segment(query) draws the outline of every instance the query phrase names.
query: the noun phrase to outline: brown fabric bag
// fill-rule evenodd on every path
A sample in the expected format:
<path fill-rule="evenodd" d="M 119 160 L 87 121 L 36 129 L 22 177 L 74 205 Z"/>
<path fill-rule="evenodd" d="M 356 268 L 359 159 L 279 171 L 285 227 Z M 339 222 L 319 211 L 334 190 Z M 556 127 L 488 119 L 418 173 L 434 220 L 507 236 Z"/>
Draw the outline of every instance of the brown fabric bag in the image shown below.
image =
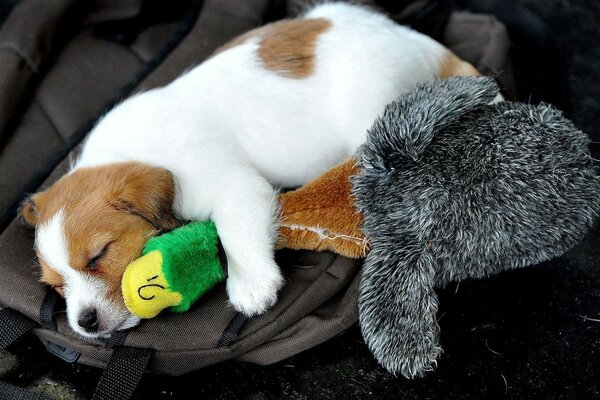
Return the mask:
<path fill-rule="evenodd" d="M 288 283 L 280 293 L 278 303 L 266 314 L 247 320 L 228 307 L 224 286 L 219 286 L 206 295 L 188 312 L 181 314 L 164 313 L 127 332 L 118 332 L 107 341 L 83 339 L 71 331 L 63 313 L 55 313 L 65 306 L 60 298 L 38 282 L 33 247 L 33 232 L 11 217 L 11 222 L 0 235 L 0 349 L 11 343 L 23 332 L 30 330 L 44 343 L 50 352 L 68 361 L 106 368 L 95 397 L 108 399 L 127 398 L 131 395 L 143 371 L 177 375 L 230 359 L 263 364 L 273 363 L 319 344 L 341 333 L 357 321 L 357 292 L 361 262 L 329 253 L 282 251 L 276 256 Z M 102 0 L 92 14 L 88 13 L 82 28 L 68 38 L 52 59 L 45 53 L 29 57 L 47 65 L 44 75 L 32 79 L 37 70 L 26 70 L 18 77 L 9 66 L 0 71 L 0 102 L 5 101 L 8 81 L 16 80 L 12 87 L 31 89 L 32 80 L 37 82 L 33 94 L 27 98 L 25 89 L 21 92 L 21 119 L 0 143 L 5 145 L 0 157 L 0 192 L 6 190 L 0 212 L 37 173 L 43 175 L 44 166 L 60 157 L 61 161 L 43 183 L 34 180 L 25 190 L 32 192 L 48 186 L 63 174 L 77 149 L 67 155 L 65 150 L 80 142 L 92 125 L 94 117 L 124 96 L 168 83 L 189 67 L 200 62 L 226 41 L 265 22 L 265 15 L 272 15 L 272 2 L 265 0 L 218 0 L 190 1 L 178 23 L 148 24 L 132 39 L 126 40 L 121 36 L 111 37 L 104 24 L 127 20 L 129 24 L 141 23 L 139 2 Z M 469 41 L 473 29 L 464 30 L 460 22 L 468 19 L 456 15 L 448 28 L 455 50 Z M 70 10 L 71 2 L 54 0 L 45 20 L 56 24 L 68 17 L 61 11 Z M 487 43 L 505 43 L 505 31 L 485 29 L 490 20 L 479 20 L 479 26 L 490 38 Z M 20 389 L 0 383 L 0 392 L 22 395 Z M 469 61 L 488 60 L 470 46 L 465 46 L 471 50 Z M 22 0 L 21 6 L 35 7 L 35 3 L 49 0 Z M 11 117 L 13 111 L 0 115 L 0 124 Z M 92 69 L 99 64 L 108 63 L 100 72 Z M 504 52 L 498 59 L 504 63 L 507 56 Z M 6 33 L 0 29 L 0 45 Z M 118 75 L 113 79 L 106 78 L 112 72 Z M 98 39 L 98 31 L 103 32 L 104 39 Z M 473 20 L 468 18 L 469 27 L 474 26 Z M 40 41 L 48 36 L 40 34 Z"/>

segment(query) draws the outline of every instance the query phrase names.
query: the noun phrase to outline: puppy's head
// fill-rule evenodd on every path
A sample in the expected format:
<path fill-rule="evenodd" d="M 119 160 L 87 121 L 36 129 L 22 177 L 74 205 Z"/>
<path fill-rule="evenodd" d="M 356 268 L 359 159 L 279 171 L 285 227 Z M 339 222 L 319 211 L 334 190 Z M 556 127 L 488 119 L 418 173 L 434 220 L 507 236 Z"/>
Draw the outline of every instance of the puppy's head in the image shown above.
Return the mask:
<path fill-rule="evenodd" d="M 121 292 L 121 279 L 127 265 L 139 256 L 147 240 L 161 231 L 172 229 L 179 224 L 173 213 L 174 185 L 171 174 L 167 170 L 138 163 L 120 163 L 103 166 L 77 169 L 62 178 L 47 190 L 36 194 L 23 203 L 20 212 L 22 218 L 36 229 L 35 247 L 41 267 L 41 280 L 55 289 L 66 299 L 68 321 L 73 330 L 86 337 L 101 337 L 109 335 L 114 330 L 128 328 L 140 321 L 128 312 L 124 304 Z"/>

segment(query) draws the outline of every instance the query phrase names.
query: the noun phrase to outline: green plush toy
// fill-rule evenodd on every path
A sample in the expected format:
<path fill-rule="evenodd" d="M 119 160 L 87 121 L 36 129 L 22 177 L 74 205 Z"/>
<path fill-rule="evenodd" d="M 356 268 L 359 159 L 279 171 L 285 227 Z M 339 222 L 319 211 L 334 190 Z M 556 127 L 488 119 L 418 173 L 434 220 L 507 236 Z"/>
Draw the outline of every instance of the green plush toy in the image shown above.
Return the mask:
<path fill-rule="evenodd" d="M 142 256 L 127 267 L 122 280 L 122 291 L 126 306 L 131 313 L 141 318 L 152 318 L 166 308 L 170 308 L 174 312 L 186 312 L 197 299 L 217 284 L 226 278 L 222 262 L 225 258 L 220 246 L 216 228 L 212 221 L 190 223 L 165 234 L 150 239 L 143 250 Z"/>

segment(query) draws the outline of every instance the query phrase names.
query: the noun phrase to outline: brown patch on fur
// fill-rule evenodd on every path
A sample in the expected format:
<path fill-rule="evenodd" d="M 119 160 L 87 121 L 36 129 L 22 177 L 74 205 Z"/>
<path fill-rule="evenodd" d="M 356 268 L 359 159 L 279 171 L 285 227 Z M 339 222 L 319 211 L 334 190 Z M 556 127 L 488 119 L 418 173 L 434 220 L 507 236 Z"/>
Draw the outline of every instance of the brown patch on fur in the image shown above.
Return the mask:
<path fill-rule="evenodd" d="M 305 19 L 281 21 L 270 25 L 268 30 L 262 37 L 260 42 L 259 55 L 265 67 L 285 77 L 298 79 L 308 77 L 313 73 L 315 66 L 315 52 L 318 37 L 331 26 L 331 22 L 323 18 L 316 19 Z"/>
<path fill-rule="evenodd" d="M 444 57 L 441 63 L 439 73 L 439 77 L 443 79 L 456 76 L 481 76 L 481 73 L 473 66 L 469 63 L 462 60 L 453 53 L 449 51 Z"/>
<path fill-rule="evenodd" d="M 280 239 L 276 248 L 304 249 L 321 251 L 326 250 L 352 258 L 360 258 L 365 256 L 369 248 L 367 239 L 360 229 L 362 221 L 362 215 L 358 213 L 354 205 L 354 198 L 351 192 L 350 177 L 358 173 L 355 160 L 351 159 L 330 170 L 325 174 L 296 190 L 281 194 L 279 198 L 282 212 L 282 219 L 280 227 Z"/>
<path fill-rule="evenodd" d="M 213 56 L 227 50 L 240 45 L 252 38 L 259 38 L 259 45 L 258 54 L 264 66 L 268 69 L 284 77 L 297 79 L 306 78 L 313 73 L 315 66 L 315 52 L 318 36 L 331 27 L 331 21 L 322 18 L 304 19 L 284 20 L 266 25 L 248 32 L 234 39 L 216 50 Z"/>
<path fill-rule="evenodd" d="M 111 299 L 117 304 L 123 304 L 120 285 L 123 273 L 128 264 L 139 256 L 148 239 L 158 233 L 158 228 L 172 229 L 179 224 L 172 211 L 174 195 L 174 186 L 171 174 L 167 170 L 138 163 L 129 162 L 89 168 L 82 168 L 64 176 L 47 190 L 31 197 L 37 210 L 35 224 L 44 224 L 60 210 L 63 210 L 64 233 L 69 247 L 69 263 L 71 268 L 84 271 L 100 277 L 108 285 Z M 42 269 L 42 281 L 58 289 L 62 283 L 62 279 L 40 256 L 40 262 Z M 106 247 L 102 256 L 91 269 L 88 262 L 100 253 Z M 24 206 L 21 212 L 30 213 Z"/>

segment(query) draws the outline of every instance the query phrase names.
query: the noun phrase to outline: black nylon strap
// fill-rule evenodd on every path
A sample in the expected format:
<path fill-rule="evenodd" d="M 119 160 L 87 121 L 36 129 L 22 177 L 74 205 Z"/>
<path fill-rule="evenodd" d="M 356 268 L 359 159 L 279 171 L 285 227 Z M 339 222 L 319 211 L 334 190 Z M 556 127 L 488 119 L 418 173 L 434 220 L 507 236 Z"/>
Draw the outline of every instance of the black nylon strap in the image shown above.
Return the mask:
<path fill-rule="evenodd" d="M 45 296 L 40 308 L 39 319 L 42 328 L 53 331 L 57 331 L 56 324 L 54 320 L 54 316 L 56 309 L 57 304 L 61 301 L 60 295 L 54 290 L 48 288 Z"/>
<path fill-rule="evenodd" d="M 128 400 L 133 394 L 152 355 L 152 350 L 128 347 L 122 347 L 114 350 L 112 355 L 102 376 L 94 394 L 92 400 Z"/>
<path fill-rule="evenodd" d="M 52 400 L 51 398 L 43 394 L 34 392 L 29 390 L 18 387 L 5 382 L 0 381 L 0 400 Z"/>
<path fill-rule="evenodd" d="M 24 334 L 33 328 L 35 324 L 32 320 L 13 310 L 6 308 L 1 310 L 0 311 L 0 349 L 4 349 Z"/>
<path fill-rule="evenodd" d="M 241 313 L 237 313 L 234 317 L 230 322 L 224 331 L 217 345 L 219 347 L 227 346 L 237 339 L 241 330 L 247 322 L 249 318 Z"/>
<path fill-rule="evenodd" d="M 31 320 L 18 312 L 4 307 L 0 312 L 0 349 L 4 349 L 30 330 L 35 327 L 35 323 Z M 51 400 L 47 396 L 37 393 L 0 381 L 0 400 Z"/>
<path fill-rule="evenodd" d="M 106 347 L 113 348 L 118 348 L 123 346 L 128 333 L 128 330 L 118 330 L 113 332 L 109 338 L 106 343 Z"/>

